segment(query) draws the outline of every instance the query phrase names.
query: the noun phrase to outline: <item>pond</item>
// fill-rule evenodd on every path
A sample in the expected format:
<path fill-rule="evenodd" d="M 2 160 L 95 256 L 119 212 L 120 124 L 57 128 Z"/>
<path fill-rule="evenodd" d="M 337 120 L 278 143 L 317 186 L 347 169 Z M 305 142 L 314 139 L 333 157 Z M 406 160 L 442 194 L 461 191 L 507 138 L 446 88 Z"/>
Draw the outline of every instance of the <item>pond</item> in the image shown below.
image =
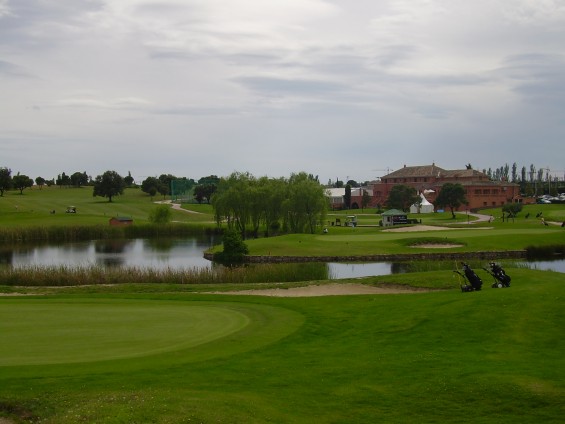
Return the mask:
<path fill-rule="evenodd" d="M 34 266 L 86 266 L 156 268 L 188 268 L 201 267 L 210 268 L 214 265 L 203 257 L 204 251 L 220 242 L 219 236 L 208 235 L 197 237 L 149 239 L 98 240 L 63 244 L 45 244 L 4 246 L 0 248 L 0 264 L 17 267 Z M 384 275 L 411 272 L 410 262 L 375 262 L 373 263 L 327 263 L 328 274 L 332 279 L 355 278 L 376 275 Z M 538 261 L 522 262 L 532 268 L 565 273 L 565 259 L 554 261 Z"/>

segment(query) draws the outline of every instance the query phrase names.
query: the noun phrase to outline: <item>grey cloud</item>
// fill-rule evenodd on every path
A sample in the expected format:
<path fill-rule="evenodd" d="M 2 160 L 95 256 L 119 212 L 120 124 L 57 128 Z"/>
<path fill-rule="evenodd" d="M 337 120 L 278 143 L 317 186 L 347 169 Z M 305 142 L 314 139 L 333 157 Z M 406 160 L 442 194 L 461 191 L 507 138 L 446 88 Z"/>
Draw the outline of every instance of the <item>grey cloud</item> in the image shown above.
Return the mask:
<path fill-rule="evenodd" d="M 152 110 L 152 113 L 163 115 L 176 115 L 199 116 L 210 116 L 231 115 L 235 115 L 239 113 L 238 109 L 233 108 L 211 107 L 176 106 L 178 107 L 169 107 L 159 108 Z"/>
<path fill-rule="evenodd" d="M 270 77 L 240 77 L 232 80 L 254 91 L 269 95 L 298 95 L 327 94 L 333 92 L 338 92 L 343 90 L 347 87 L 343 84 L 327 81 L 300 79 L 289 79 Z"/>
<path fill-rule="evenodd" d="M 23 78 L 29 78 L 34 77 L 21 67 L 17 65 L 10 62 L 0 60 L 0 76 L 2 75 L 10 77 Z"/>
<path fill-rule="evenodd" d="M 0 46 L 5 46 L 9 48 L 15 48 L 23 46 L 29 48 L 34 47 L 38 48 L 50 45 L 57 40 L 62 41 L 69 41 L 64 38 L 69 28 L 81 29 L 84 24 L 80 21 L 87 13 L 100 10 L 104 2 L 97 0 L 89 1 L 61 0 L 46 2 L 39 2 L 35 0 L 15 0 L 8 3 L 9 13 L 0 18 Z"/>
<path fill-rule="evenodd" d="M 524 97 L 528 101 L 554 108 L 565 109 L 565 56 L 559 55 L 526 54 L 509 57 L 505 62 L 505 65 L 497 71 L 498 74 L 510 80 L 513 85 L 513 90 Z"/>

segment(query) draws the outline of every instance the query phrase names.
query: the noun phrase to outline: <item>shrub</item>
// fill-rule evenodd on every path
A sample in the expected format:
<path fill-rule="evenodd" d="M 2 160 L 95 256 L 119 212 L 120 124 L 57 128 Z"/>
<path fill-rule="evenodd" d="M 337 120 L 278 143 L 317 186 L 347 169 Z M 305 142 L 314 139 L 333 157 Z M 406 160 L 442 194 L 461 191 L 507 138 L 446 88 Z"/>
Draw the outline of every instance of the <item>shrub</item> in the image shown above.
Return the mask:
<path fill-rule="evenodd" d="M 249 253 L 248 247 L 241 237 L 240 233 L 233 229 L 227 229 L 223 236 L 223 251 L 216 254 L 214 260 L 224 264 L 234 264 L 243 262 L 245 255 Z"/>
<path fill-rule="evenodd" d="M 149 221 L 154 224 L 166 224 L 170 222 L 172 218 L 172 214 L 170 206 L 166 205 L 160 205 L 150 211 L 149 217 Z"/>

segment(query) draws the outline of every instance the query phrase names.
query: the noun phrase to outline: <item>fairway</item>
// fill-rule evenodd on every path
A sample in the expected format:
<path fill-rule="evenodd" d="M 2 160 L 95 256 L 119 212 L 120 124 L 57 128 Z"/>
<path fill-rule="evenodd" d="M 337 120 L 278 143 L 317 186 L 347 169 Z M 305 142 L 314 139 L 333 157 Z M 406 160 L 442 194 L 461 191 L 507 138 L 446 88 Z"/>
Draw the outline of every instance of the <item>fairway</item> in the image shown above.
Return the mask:
<path fill-rule="evenodd" d="M 193 348 L 236 333 L 249 326 L 253 317 L 242 308 L 235 309 L 226 304 L 195 302 L 139 301 L 132 300 L 108 301 L 86 300 L 10 299 L 0 307 L 0 332 L 2 339 L 0 346 L 0 366 L 54 364 L 101 361 L 144 356 Z"/>

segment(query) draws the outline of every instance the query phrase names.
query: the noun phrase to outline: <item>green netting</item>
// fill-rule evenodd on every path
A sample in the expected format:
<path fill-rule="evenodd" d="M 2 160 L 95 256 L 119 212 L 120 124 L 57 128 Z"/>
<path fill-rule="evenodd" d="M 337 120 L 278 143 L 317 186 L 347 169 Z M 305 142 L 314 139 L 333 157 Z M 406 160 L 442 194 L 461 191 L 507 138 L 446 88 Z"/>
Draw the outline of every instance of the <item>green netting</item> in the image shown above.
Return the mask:
<path fill-rule="evenodd" d="M 170 189 L 171 196 L 171 200 L 177 202 L 185 202 L 185 203 L 194 201 L 193 194 L 193 182 L 187 179 L 176 179 L 171 181 L 171 191 Z"/>

